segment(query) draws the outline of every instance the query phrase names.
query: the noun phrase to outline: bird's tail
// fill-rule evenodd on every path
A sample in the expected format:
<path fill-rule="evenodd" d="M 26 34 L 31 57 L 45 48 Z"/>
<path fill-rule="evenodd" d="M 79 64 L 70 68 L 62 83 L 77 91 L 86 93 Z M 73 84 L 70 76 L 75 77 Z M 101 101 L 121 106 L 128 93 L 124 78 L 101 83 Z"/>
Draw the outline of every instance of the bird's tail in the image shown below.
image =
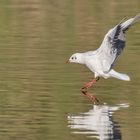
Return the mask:
<path fill-rule="evenodd" d="M 134 17 L 129 19 L 126 21 L 122 23 L 121 22 L 121 26 L 123 31 L 124 32 L 129 29 L 130 26 L 137 22 L 140 18 L 140 13 L 138 14 Z"/>
<path fill-rule="evenodd" d="M 130 77 L 129 76 L 125 74 L 119 73 L 112 69 L 111 71 L 110 69 L 109 75 L 112 77 L 122 80 L 126 81 L 130 81 Z"/>

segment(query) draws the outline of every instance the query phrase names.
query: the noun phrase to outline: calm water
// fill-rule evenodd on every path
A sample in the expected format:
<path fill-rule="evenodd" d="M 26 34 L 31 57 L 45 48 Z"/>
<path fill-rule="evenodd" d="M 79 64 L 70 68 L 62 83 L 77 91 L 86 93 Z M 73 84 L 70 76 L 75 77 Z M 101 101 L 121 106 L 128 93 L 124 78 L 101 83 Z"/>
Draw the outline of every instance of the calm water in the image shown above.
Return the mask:
<path fill-rule="evenodd" d="M 136 24 L 133 28 L 128 31 L 127 36 L 127 46 L 122 56 L 116 64 L 116 70 L 127 73 L 131 78 L 131 82 L 126 82 L 115 79 L 110 79 L 106 80 L 102 79 L 91 90 L 100 100 L 106 104 L 98 106 L 94 105 L 80 93 L 79 89 L 94 76 L 88 69 L 81 65 L 66 65 L 65 62 L 73 52 L 81 52 L 97 49 L 106 32 L 114 25 L 126 16 L 131 17 L 140 11 L 140 0 L 134 0 L 130 2 L 126 0 L 122 0 L 106 2 L 106 0 L 97 1 L 93 0 L 59 0 L 1 0 L 0 3 L 0 139 L 5 140 L 81 140 L 106 140 L 110 139 L 127 140 L 133 140 L 140 137 L 140 96 L 139 92 L 140 88 L 140 68 L 139 64 L 140 56 L 140 22 Z"/>

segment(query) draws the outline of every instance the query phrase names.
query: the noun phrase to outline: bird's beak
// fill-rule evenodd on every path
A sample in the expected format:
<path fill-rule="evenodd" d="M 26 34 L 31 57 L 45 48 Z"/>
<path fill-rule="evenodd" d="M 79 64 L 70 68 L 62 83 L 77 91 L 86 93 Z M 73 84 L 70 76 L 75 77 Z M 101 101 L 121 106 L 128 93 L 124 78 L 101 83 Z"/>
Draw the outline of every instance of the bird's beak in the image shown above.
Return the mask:
<path fill-rule="evenodd" d="M 69 59 L 68 61 L 67 59 L 66 63 L 70 63 Z"/>

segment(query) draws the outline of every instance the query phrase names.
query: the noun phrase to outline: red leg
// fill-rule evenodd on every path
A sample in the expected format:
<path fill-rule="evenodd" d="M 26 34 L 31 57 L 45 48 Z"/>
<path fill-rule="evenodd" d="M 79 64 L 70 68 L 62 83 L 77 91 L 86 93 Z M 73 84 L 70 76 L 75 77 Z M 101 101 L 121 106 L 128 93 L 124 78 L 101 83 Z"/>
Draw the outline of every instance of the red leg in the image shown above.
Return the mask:
<path fill-rule="evenodd" d="M 99 103 L 99 101 L 94 95 L 87 93 L 88 88 L 89 88 L 94 84 L 101 78 L 97 77 L 98 78 L 94 79 L 90 82 L 86 84 L 81 88 L 81 92 L 85 95 L 92 101 Z"/>
<path fill-rule="evenodd" d="M 86 84 L 81 88 L 83 89 L 88 89 L 89 88 L 94 84 L 100 79 L 100 77 L 96 77 L 98 78 L 94 79 L 90 82 Z"/>
<path fill-rule="evenodd" d="M 99 103 L 99 100 L 97 99 L 98 98 L 93 95 L 86 92 L 88 91 L 81 91 L 82 93 L 88 97 L 91 101 Z"/>

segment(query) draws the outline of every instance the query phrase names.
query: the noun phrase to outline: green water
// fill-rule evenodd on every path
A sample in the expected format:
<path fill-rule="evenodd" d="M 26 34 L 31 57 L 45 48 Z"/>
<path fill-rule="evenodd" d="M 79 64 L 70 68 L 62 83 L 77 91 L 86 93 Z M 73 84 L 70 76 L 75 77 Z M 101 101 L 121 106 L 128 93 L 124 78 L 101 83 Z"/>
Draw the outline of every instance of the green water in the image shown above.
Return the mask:
<path fill-rule="evenodd" d="M 0 139 L 5 140 L 77 140 L 100 139 L 95 137 L 89 138 L 87 134 L 72 133 L 79 130 L 68 127 L 70 126 L 67 114 L 77 115 L 87 112 L 94 107 L 89 100 L 81 94 L 79 89 L 87 82 L 93 78 L 93 74 L 84 66 L 76 64 L 66 65 L 65 61 L 69 58 L 72 53 L 93 50 L 99 47 L 104 36 L 107 31 L 124 17 L 130 17 L 140 12 L 140 1 L 138 0 L 129 1 L 125 0 L 112 1 L 100 0 L 101 1 L 93 0 L 21 0 L 1 0 L 0 3 Z M 113 121 L 117 122 L 121 137 L 122 140 L 133 140 L 140 137 L 140 100 L 139 88 L 140 82 L 140 68 L 139 64 L 140 56 L 140 22 L 127 32 L 127 47 L 115 66 L 117 71 L 127 73 L 131 78 L 131 82 L 120 81 L 116 79 L 100 80 L 91 90 L 101 101 L 106 103 L 110 106 L 114 106 L 118 104 L 128 103 L 129 107 L 117 110 L 113 115 Z M 86 131 L 85 128 L 82 132 Z"/>

